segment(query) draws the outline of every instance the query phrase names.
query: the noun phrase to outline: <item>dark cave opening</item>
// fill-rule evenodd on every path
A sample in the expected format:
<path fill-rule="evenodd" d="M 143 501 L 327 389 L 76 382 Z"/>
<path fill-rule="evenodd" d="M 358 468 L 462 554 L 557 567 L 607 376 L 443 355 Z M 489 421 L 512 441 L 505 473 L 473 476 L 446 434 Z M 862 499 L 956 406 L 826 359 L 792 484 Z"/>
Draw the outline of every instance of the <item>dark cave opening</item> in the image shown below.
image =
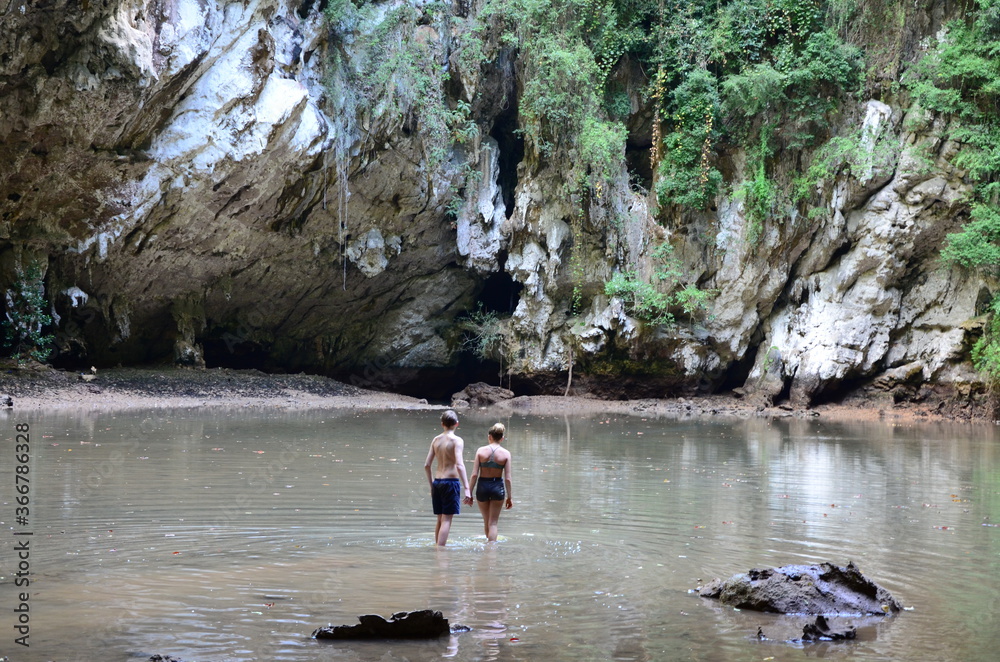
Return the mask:
<path fill-rule="evenodd" d="M 220 334 L 214 334 L 198 339 L 201 345 L 206 368 L 222 368 L 242 370 L 256 369 L 266 372 L 281 371 L 281 366 L 273 366 L 267 349 L 256 343 L 246 339 L 238 332 L 226 331 Z"/>
<path fill-rule="evenodd" d="M 499 272 L 488 275 L 476 300 L 485 312 L 491 312 L 503 316 L 512 314 L 516 308 L 523 285 L 514 280 L 507 272 Z M 506 254 L 501 254 L 499 261 L 502 266 L 506 260 Z"/>
<path fill-rule="evenodd" d="M 254 369 L 266 372 L 313 372 L 364 388 L 389 391 L 440 403 L 450 403 L 452 395 L 471 383 L 480 382 L 499 386 L 501 367 L 498 361 L 479 358 L 471 349 L 462 349 L 457 352 L 455 363 L 451 366 L 418 368 L 398 368 L 390 366 L 357 368 L 341 373 L 330 373 L 314 365 L 277 365 L 268 348 L 247 338 L 244 328 L 229 330 L 219 328 L 198 338 L 207 368 Z M 523 286 L 503 271 L 491 274 L 482 281 L 470 312 L 476 310 L 502 318 L 510 315 L 516 307 Z M 506 255 L 500 255 L 501 266 L 505 261 Z M 508 383 L 505 375 L 504 386 Z"/>
<path fill-rule="evenodd" d="M 507 376 L 501 377 L 502 367 L 498 360 L 480 358 L 471 347 L 463 347 L 457 354 L 455 367 L 423 371 L 413 385 L 422 391 L 421 397 L 450 403 L 451 395 L 471 383 L 482 382 L 493 385 L 507 385 Z M 477 311 L 483 314 L 494 315 L 499 319 L 507 317 L 513 313 L 517 305 L 523 286 L 502 269 L 507 255 L 500 255 L 501 271 L 489 275 L 483 282 L 476 299 L 475 308 L 467 313 Z M 436 391 L 427 395 L 427 385 L 433 385 Z"/>
<path fill-rule="evenodd" d="M 517 167 L 524 157 L 524 139 L 518 131 L 518 113 L 516 104 L 511 103 L 496 117 L 489 135 L 498 143 L 499 159 L 497 182 L 500 187 L 507 219 L 513 214 L 515 193 L 518 182 Z"/>
<path fill-rule="evenodd" d="M 716 393 L 725 393 L 744 386 L 756 361 L 758 353 L 760 350 L 760 342 L 758 341 L 750 345 L 747 352 L 742 359 L 734 363 L 724 374 L 718 386 L 715 390 Z"/>
<path fill-rule="evenodd" d="M 464 347 L 457 352 L 455 365 L 450 367 L 421 369 L 410 379 L 396 387 L 398 391 L 406 395 L 425 398 L 433 402 L 450 403 L 452 395 L 472 383 L 480 382 L 501 386 L 501 364 L 497 360 L 481 358 L 471 347 Z M 523 286 L 503 270 L 489 275 L 482 283 L 474 308 L 466 313 L 478 312 L 482 314 L 495 315 L 501 319 L 513 313 L 517 305 Z M 505 374 L 502 379 L 504 388 L 508 386 L 508 378 Z M 500 255 L 501 266 L 506 261 L 506 255 Z"/>
<path fill-rule="evenodd" d="M 652 147 L 652 139 L 635 139 L 630 135 L 626 143 L 625 161 L 630 181 L 633 185 L 637 185 L 647 191 L 652 190 L 653 176 L 650 154 Z"/>
<path fill-rule="evenodd" d="M 303 0 L 297 12 L 300 18 L 304 19 L 308 18 L 311 9 L 316 6 L 318 12 L 323 12 L 328 4 L 328 0 Z"/>

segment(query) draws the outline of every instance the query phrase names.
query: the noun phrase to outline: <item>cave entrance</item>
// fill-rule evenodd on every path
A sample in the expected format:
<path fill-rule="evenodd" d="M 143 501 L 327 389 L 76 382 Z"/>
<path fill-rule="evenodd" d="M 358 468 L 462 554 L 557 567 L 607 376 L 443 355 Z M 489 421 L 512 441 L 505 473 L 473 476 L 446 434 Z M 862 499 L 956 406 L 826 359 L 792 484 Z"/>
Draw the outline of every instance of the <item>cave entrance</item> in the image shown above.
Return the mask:
<path fill-rule="evenodd" d="M 512 314 L 516 308 L 523 285 L 514 280 L 507 272 L 497 272 L 487 277 L 477 298 L 478 303 L 484 312 L 494 313 L 502 317 Z M 502 266 L 506 260 L 506 254 L 502 254 L 499 260 Z"/>
<path fill-rule="evenodd" d="M 479 382 L 495 385 L 501 385 L 501 372 L 507 367 L 505 359 L 503 364 L 493 356 L 483 356 L 476 346 L 476 331 L 465 331 L 466 343 L 458 354 L 456 366 L 453 373 L 456 392 L 470 383 Z M 503 270 L 486 278 L 476 300 L 476 308 L 468 313 L 500 320 L 509 317 L 517 307 L 523 286 Z M 505 264 L 506 255 L 501 255 L 500 264 Z M 502 380 L 506 386 L 507 378 Z M 491 329 L 482 329 L 485 333 Z"/>
<path fill-rule="evenodd" d="M 737 361 L 726 371 L 714 392 L 717 393 L 725 393 L 744 386 L 756 362 L 758 353 L 761 349 L 759 341 L 751 344 L 743 358 Z"/>
<path fill-rule="evenodd" d="M 497 179 L 505 207 L 506 218 L 510 218 L 513 213 L 516 187 L 518 183 L 517 166 L 523 160 L 525 150 L 523 137 L 518 131 L 518 113 L 516 103 L 511 102 L 495 119 L 489 134 L 498 144 L 499 160 Z"/>
<path fill-rule="evenodd" d="M 382 371 L 380 383 L 363 385 L 370 388 L 383 389 L 413 397 L 424 398 L 435 404 L 450 404 L 452 395 L 472 383 L 481 382 L 495 386 L 500 385 L 501 363 L 494 358 L 481 356 L 476 350 L 474 341 L 457 349 L 453 365 L 442 367 L 426 367 L 415 370 L 398 370 L 389 369 Z M 497 321 L 510 316 L 516 308 L 523 286 L 503 271 L 489 275 L 480 283 L 478 292 L 471 305 L 465 312 L 458 315 L 457 322 L 470 318 L 487 319 L 484 331 L 495 331 Z M 457 342 L 474 339 L 475 331 L 465 331 Z M 346 375 L 334 375 L 334 377 L 347 381 Z M 503 387 L 509 385 L 506 374 L 503 379 Z M 502 254 L 500 258 L 501 265 L 506 261 L 506 255 Z M 502 367 L 506 369 L 506 360 Z"/>
<path fill-rule="evenodd" d="M 198 339 L 201 345 L 206 368 L 221 368 L 241 370 L 255 369 L 264 372 L 270 372 L 275 368 L 271 365 L 270 354 L 266 348 L 245 338 L 238 332 L 227 331 L 220 334 L 214 333 Z"/>

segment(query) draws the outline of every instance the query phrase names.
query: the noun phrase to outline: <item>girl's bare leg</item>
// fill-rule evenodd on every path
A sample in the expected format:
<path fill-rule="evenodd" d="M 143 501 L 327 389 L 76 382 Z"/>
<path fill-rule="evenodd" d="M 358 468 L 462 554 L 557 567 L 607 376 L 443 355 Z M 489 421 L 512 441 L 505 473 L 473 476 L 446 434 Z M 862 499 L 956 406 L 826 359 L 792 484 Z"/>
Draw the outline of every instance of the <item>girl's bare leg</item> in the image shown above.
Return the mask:
<path fill-rule="evenodd" d="M 484 527 L 484 533 L 489 541 L 490 504 L 494 502 L 486 501 L 477 501 L 483 519 Z"/>
<path fill-rule="evenodd" d="M 487 525 L 487 537 L 488 541 L 496 541 L 498 537 L 498 522 L 504 501 L 489 501 L 489 521 Z"/>

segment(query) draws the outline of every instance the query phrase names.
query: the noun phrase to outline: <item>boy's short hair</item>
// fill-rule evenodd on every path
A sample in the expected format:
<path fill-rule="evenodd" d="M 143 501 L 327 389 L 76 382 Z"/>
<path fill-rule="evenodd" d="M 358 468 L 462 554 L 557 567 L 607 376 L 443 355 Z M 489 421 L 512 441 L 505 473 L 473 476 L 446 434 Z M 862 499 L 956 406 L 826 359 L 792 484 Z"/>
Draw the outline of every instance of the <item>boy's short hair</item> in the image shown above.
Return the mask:
<path fill-rule="evenodd" d="M 459 420 L 457 415 L 454 411 L 449 409 L 444 412 L 441 417 L 441 423 L 447 427 L 451 427 L 458 424 Z"/>
<path fill-rule="evenodd" d="M 491 428 L 488 433 L 488 434 L 491 439 L 500 440 L 505 436 L 505 426 L 501 423 L 495 423 Z"/>

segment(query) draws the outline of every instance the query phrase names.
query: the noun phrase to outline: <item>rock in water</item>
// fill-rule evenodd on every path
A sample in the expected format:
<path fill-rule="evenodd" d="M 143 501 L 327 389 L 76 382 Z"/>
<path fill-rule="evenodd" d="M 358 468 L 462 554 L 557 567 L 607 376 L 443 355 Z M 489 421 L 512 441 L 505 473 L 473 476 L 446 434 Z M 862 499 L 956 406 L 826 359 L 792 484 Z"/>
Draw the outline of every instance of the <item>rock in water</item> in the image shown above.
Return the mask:
<path fill-rule="evenodd" d="M 898 613 L 903 607 L 889 592 L 864 576 L 852 562 L 841 568 L 829 562 L 815 565 L 792 565 L 766 569 L 753 569 L 746 573 L 737 574 L 725 580 L 715 579 L 698 591 L 702 597 L 719 599 L 722 603 L 738 608 L 789 614 L 834 615 L 883 615 Z"/>
<path fill-rule="evenodd" d="M 814 641 L 832 641 L 851 640 L 856 639 L 857 631 L 855 627 L 849 627 L 842 631 L 833 630 L 824 615 L 818 615 L 814 623 L 808 623 L 803 628 L 803 636 L 801 641 L 805 642 Z"/>
<path fill-rule="evenodd" d="M 466 385 L 466 387 L 461 391 L 452 395 L 453 404 L 460 401 L 466 402 L 473 407 L 488 406 L 498 402 L 511 399 L 515 394 L 511 391 L 498 386 L 494 386 L 481 382 Z"/>
<path fill-rule="evenodd" d="M 413 639 L 436 638 L 450 633 L 449 623 L 440 611 L 418 610 L 418 611 L 394 613 L 389 621 L 378 615 L 359 615 L 360 624 L 352 626 L 343 625 L 320 628 L 314 631 L 312 637 L 319 639 L 350 640 L 367 639 Z"/>

